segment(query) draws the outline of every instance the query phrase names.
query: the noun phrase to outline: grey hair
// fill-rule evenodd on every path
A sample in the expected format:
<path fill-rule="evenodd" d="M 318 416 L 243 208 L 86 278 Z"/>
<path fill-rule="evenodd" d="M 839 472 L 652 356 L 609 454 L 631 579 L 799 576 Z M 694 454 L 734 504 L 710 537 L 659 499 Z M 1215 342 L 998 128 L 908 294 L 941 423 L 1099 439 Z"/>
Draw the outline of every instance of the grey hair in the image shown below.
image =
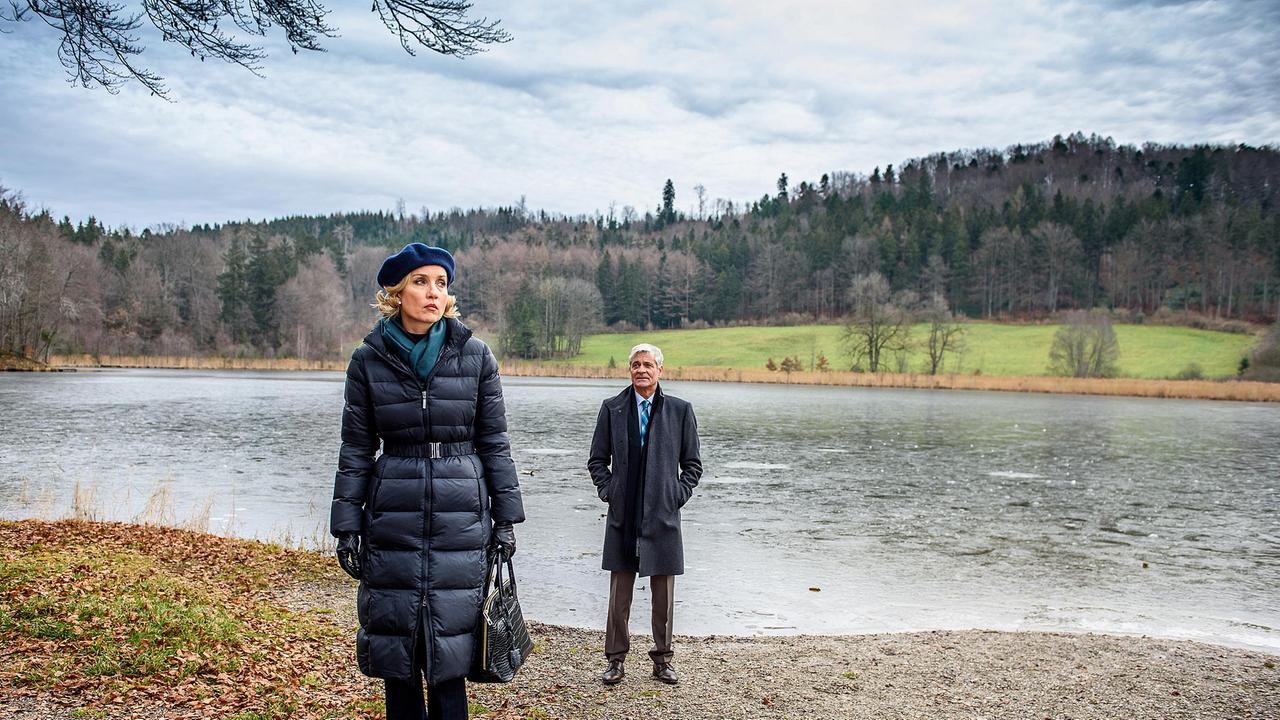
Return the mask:
<path fill-rule="evenodd" d="M 662 368 L 664 359 L 662 351 L 657 347 L 651 344 L 646 343 L 642 343 L 633 347 L 630 352 L 628 362 L 628 366 L 634 360 L 636 355 L 640 353 L 645 352 L 652 354 L 658 368 Z"/>

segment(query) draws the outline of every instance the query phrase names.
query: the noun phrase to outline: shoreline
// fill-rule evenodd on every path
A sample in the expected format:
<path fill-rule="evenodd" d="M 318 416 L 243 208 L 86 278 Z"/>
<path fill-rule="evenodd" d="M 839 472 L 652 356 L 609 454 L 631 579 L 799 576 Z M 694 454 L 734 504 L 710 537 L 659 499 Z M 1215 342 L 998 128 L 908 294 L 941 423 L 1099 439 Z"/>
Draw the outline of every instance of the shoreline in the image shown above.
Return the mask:
<path fill-rule="evenodd" d="M 4 662 L 0 672 L 0 715 L 22 720 L 193 718 L 382 718 L 382 682 L 360 675 L 355 662 L 356 586 L 326 554 L 172 528 L 118 523 L 25 520 L 0 522 L 0 618 L 23 618 L 23 623 L 0 622 Z M 1280 717 L 1280 656 L 1194 641 L 1108 634 L 978 630 L 919 631 L 860 635 L 676 636 L 674 663 L 682 681 L 669 687 L 648 677 L 648 636 L 634 632 L 625 682 L 607 689 L 597 679 L 604 665 L 602 630 L 529 622 L 535 650 L 512 684 L 467 684 L 473 717 L 498 719 L 717 718 L 752 720 L 759 718 L 957 718 L 995 720 L 1067 716 L 1077 720 Z M 132 629 L 158 622 L 172 630 L 140 644 Z M 112 661 L 133 672 L 84 671 L 87 665 Z M 154 654 L 146 667 L 132 664 L 137 653 Z M 632 631 L 644 629 L 647 618 L 633 617 Z M 99 616 L 105 604 L 119 606 L 115 615 Z M 167 643 L 169 656 L 154 655 L 157 643 Z"/>
<path fill-rule="evenodd" d="M 673 367 L 666 368 L 664 377 L 676 381 L 811 385 L 939 390 L 975 390 L 990 391 L 1256 402 L 1280 402 L 1280 384 L 1238 380 L 1178 380 L 1135 378 L 1073 378 L 1045 376 L 931 375 L 912 373 L 858 373 L 847 371 L 800 371 L 789 373 L 778 371 L 707 367 Z M 178 357 L 170 356 L 105 356 L 76 355 L 50 357 L 50 368 L 109 368 L 154 369 L 302 371 L 343 372 L 348 361 L 324 360 Z M 508 359 L 500 363 L 502 374 L 512 377 L 550 377 L 574 379 L 620 379 L 625 371 L 611 368 L 514 360 Z"/>

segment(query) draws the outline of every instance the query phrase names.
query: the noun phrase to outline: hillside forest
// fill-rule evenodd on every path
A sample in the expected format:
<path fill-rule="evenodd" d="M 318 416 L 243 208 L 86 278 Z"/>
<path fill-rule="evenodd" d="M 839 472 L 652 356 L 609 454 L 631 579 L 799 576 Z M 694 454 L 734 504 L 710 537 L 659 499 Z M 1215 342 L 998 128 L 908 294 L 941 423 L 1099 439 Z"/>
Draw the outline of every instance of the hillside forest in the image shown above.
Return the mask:
<path fill-rule="evenodd" d="M 653 208 L 624 206 L 571 217 L 528 209 L 523 200 L 506 207 L 408 211 L 402 201 L 390 209 L 180 227 L 108 228 L 91 217 L 75 220 L 28 206 L 19 190 L 0 188 L 0 349 L 38 358 L 51 353 L 343 357 L 372 325 L 374 278 L 382 259 L 409 241 L 444 246 L 458 257 L 456 292 L 465 321 L 497 338 L 502 354 L 530 358 L 571 357 L 584 335 L 605 330 L 831 322 L 847 317 L 868 277 L 885 283 L 896 297 L 972 318 L 1024 321 L 1056 317 L 1064 311 L 1101 308 L 1128 322 L 1196 321 L 1270 323 L 1280 317 L 1280 151 L 1273 147 L 1228 146 L 1118 145 L 1109 138 L 1074 133 L 1037 144 L 938 153 L 863 173 L 834 172 L 796 182 L 782 173 L 759 199 L 745 203 L 712 198 L 703 186 L 655 188 Z"/>

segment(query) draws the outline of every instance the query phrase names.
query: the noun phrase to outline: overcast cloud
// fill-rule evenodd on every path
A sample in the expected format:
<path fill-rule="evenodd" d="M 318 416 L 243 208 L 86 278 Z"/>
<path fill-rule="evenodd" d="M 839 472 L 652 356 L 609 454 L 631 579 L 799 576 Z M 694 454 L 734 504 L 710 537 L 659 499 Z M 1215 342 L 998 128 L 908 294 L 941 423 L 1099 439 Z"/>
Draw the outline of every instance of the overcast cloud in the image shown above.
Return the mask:
<path fill-rule="evenodd" d="M 466 60 L 406 54 L 373 14 L 345 6 L 331 18 L 342 36 L 326 42 L 327 53 L 294 54 L 272 44 L 263 79 L 235 67 L 197 61 L 158 40 L 149 41 L 145 64 L 165 77 L 176 103 L 165 103 L 132 86 L 117 95 L 71 87 L 56 57 L 56 38 L 41 24 L 10 25 L 0 44 L 0 185 L 22 191 L 30 204 L 78 219 L 93 214 L 109 224 L 140 227 L 392 207 L 402 197 L 409 209 L 511 205 L 526 195 L 528 206 L 571 214 L 606 212 L 609 206 L 655 207 L 665 178 L 674 179 L 679 206 L 689 209 L 699 182 L 710 199 L 750 200 L 770 191 L 782 171 L 798 182 L 835 170 L 859 172 L 942 150 L 1034 142 L 1077 130 L 1111 136 L 1120 143 L 1162 142 L 1276 144 L 1280 138 L 1280 4 L 1272 2 L 856 3 L 837 1 L 766 3 L 720 0 L 678 3 L 598 2 L 517 3 L 476 0 L 476 12 L 500 18 L 515 41 Z"/>

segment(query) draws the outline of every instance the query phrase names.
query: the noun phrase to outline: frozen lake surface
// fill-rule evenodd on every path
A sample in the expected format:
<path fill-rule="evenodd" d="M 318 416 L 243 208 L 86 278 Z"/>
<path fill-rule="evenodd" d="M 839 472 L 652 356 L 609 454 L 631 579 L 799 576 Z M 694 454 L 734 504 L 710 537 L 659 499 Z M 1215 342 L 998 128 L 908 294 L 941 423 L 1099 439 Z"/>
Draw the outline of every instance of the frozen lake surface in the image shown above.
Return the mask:
<path fill-rule="evenodd" d="M 672 382 L 663 389 L 693 402 L 699 419 L 706 475 L 684 513 L 687 574 L 677 580 L 677 634 L 848 633 L 972 627 L 1137 633 L 1280 650 L 1280 407 L 1258 404 L 969 392 L 805 387 Z M 122 371 L 0 375 L 0 515 L 7 518 L 66 516 L 78 486 L 82 500 L 104 519 L 155 518 L 157 504 L 171 509 L 163 519 L 178 524 L 207 515 L 209 531 L 240 536 L 309 541 L 326 536 L 342 399 L 340 373 Z M 507 378 L 504 384 L 529 521 L 517 528 L 522 599 L 529 617 L 550 622 L 603 628 L 608 575 L 598 568 L 604 513 L 584 467 L 598 404 L 627 382 Z M 633 611 L 634 631 L 647 628 L 647 591 Z"/>

